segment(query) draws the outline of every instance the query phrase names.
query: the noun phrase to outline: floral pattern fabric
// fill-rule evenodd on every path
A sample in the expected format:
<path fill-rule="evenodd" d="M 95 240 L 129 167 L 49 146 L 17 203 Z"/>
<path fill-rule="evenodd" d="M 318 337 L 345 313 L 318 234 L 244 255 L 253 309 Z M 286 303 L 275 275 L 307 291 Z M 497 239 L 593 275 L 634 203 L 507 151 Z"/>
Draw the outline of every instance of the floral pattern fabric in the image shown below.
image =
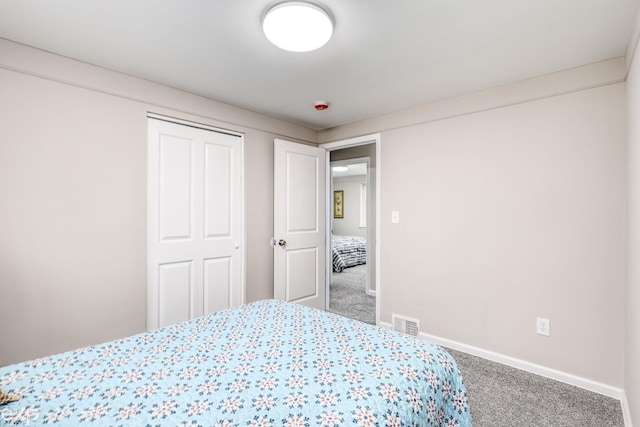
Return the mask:
<path fill-rule="evenodd" d="M 427 426 L 470 427 L 471 419 L 465 387 L 456 363 L 448 353 L 438 346 L 330 313 L 276 300 L 267 300 L 249 304 L 128 338 L 6 367 L 0 368 L 0 387 L 22 399 L 0 409 L 0 425 L 113 426 L 291 426 Z"/>

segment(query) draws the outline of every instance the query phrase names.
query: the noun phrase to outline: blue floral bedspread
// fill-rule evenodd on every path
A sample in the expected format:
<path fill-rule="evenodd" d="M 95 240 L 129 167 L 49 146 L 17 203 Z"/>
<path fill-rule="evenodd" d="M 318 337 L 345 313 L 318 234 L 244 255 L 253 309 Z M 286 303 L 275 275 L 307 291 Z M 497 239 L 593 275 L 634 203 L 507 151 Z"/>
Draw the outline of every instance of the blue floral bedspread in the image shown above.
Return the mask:
<path fill-rule="evenodd" d="M 0 408 L 0 425 L 113 426 L 347 426 L 472 426 L 465 387 L 455 361 L 441 348 L 423 340 L 406 338 L 396 333 L 329 313 L 294 304 L 268 299 L 132 337 L 15 365 L 0 368 L 0 384 L 5 391 L 22 396 L 21 400 Z"/>

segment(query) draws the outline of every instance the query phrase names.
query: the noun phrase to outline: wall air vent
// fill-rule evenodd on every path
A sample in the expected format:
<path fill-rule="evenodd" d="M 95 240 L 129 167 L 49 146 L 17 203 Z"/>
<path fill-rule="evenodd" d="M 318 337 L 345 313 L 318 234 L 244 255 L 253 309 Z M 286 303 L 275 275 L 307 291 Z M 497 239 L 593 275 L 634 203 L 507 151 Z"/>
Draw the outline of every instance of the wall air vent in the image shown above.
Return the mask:
<path fill-rule="evenodd" d="M 419 321 L 416 319 L 406 317 L 400 315 L 392 314 L 393 329 L 396 331 L 411 337 L 417 337 L 419 330 Z"/>

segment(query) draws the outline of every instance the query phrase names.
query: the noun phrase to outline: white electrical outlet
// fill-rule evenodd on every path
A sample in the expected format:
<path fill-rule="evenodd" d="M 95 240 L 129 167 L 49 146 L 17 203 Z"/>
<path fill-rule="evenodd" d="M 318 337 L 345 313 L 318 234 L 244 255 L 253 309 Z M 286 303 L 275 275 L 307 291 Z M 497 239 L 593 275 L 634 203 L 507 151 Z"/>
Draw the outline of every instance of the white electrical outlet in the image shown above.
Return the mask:
<path fill-rule="evenodd" d="M 547 319 L 541 318 L 537 318 L 536 321 L 536 333 L 540 335 L 546 336 L 550 336 L 550 321 Z"/>

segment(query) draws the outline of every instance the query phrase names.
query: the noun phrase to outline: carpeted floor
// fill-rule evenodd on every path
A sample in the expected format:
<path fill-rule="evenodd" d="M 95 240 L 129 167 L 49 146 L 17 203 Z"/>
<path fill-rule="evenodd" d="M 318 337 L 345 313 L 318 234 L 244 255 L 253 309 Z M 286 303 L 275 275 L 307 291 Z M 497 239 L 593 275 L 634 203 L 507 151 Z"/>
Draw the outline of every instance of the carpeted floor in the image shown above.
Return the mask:
<path fill-rule="evenodd" d="M 467 354 L 447 349 L 457 362 L 463 376 L 468 394 L 474 427 L 624 427 L 621 404 L 618 400 L 500 364 Z"/>
<path fill-rule="evenodd" d="M 366 295 L 366 265 L 358 265 L 358 266 L 346 268 L 342 273 L 332 273 L 330 288 L 330 302 L 328 311 L 335 313 L 371 324 L 375 324 L 375 297 Z"/>

